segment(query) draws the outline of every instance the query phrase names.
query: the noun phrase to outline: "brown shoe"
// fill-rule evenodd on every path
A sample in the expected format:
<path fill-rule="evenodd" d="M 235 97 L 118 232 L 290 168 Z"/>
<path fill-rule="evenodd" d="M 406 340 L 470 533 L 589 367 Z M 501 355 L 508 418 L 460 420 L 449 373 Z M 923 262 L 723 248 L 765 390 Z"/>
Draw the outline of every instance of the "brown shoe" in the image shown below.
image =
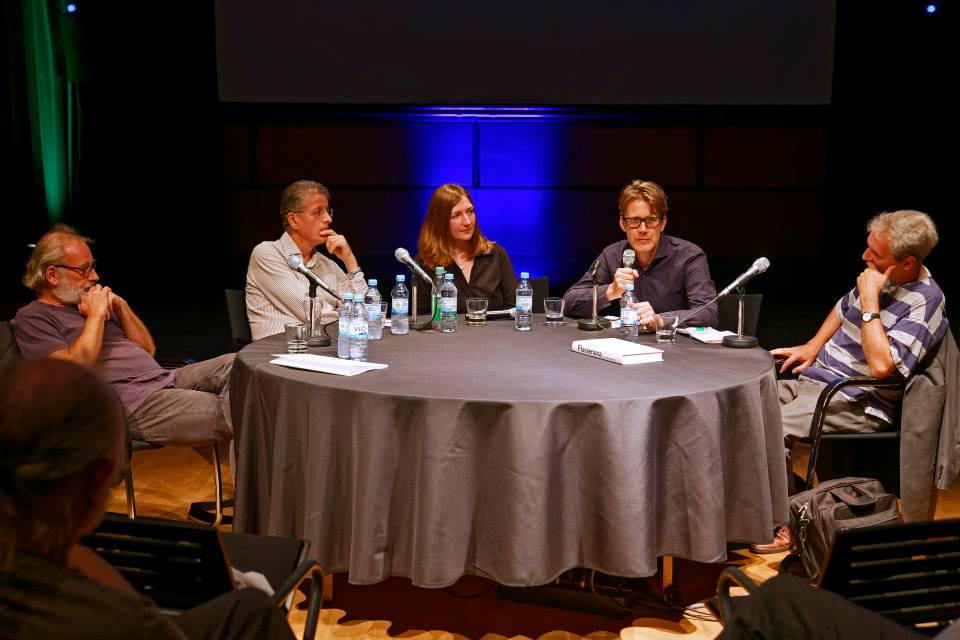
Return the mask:
<path fill-rule="evenodd" d="M 772 543 L 762 544 L 753 544 L 750 548 L 753 553 L 760 554 L 771 554 L 789 551 L 793 548 L 794 542 L 792 531 L 789 526 L 785 525 L 776 528 Z"/>

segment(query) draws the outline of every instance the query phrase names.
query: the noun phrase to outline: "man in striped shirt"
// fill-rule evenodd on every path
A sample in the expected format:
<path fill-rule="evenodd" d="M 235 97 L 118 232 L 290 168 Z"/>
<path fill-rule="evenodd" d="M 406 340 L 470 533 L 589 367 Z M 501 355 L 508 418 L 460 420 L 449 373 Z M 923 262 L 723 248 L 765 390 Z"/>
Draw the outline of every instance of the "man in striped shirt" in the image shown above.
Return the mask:
<path fill-rule="evenodd" d="M 785 358 L 779 371 L 799 373 L 797 380 L 778 380 L 784 434 L 789 448 L 792 440 L 808 437 L 816 402 L 825 385 L 839 377 L 864 376 L 883 378 L 892 376 L 909 377 L 928 353 L 945 335 L 948 325 L 944 312 L 944 295 L 922 262 L 938 242 L 937 230 L 929 216 L 921 212 L 906 210 L 879 214 L 868 222 L 867 248 L 862 257 L 867 266 L 857 279 L 856 286 L 839 300 L 814 337 L 803 345 L 772 350 L 772 355 Z M 848 386 L 832 398 L 823 432 L 868 432 L 886 429 L 891 425 L 901 394 Z M 771 553 L 785 550 L 792 541 L 788 528 L 780 527 L 772 545 L 756 545 L 755 551 Z"/>
<path fill-rule="evenodd" d="M 289 255 L 299 255 L 309 269 L 339 293 L 348 292 L 363 294 L 366 290 L 364 275 L 345 237 L 331 229 L 333 218 L 329 190 L 317 181 L 299 180 L 282 191 L 280 209 L 283 234 L 278 240 L 261 242 L 251 253 L 246 280 L 246 305 L 253 340 L 283 332 L 285 323 L 307 320 L 305 303 L 310 289 L 306 277 L 290 268 L 287 263 Z M 321 323 L 337 320 L 338 300 L 319 289 L 317 293 L 321 304 Z M 335 261 L 318 252 L 321 245 L 344 264 L 345 272 Z"/>

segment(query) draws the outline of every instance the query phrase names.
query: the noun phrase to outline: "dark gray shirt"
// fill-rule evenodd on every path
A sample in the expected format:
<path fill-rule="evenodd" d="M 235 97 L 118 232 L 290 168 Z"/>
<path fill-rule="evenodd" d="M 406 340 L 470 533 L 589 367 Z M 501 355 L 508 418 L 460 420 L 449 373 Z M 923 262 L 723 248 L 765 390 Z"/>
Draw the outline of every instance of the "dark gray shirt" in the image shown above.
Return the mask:
<path fill-rule="evenodd" d="M 698 246 L 690 242 L 663 234 L 659 246 L 650 267 L 645 270 L 638 265 L 634 265 L 640 276 L 635 281 L 635 295 L 638 302 L 648 301 L 656 313 L 691 310 L 707 303 L 716 296 L 716 290 L 709 273 L 709 268 L 705 254 Z M 626 238 L 606 247 L 599 256 L 598 315 L 619 315 L 619 299 L 608 303 L 604 295 L 622 261 L 623 251 L 629 247 Z M 589 317 L 592 313 L 592 283 L 588 272 L 564 294 L 565 314 L 571 317 Z M 718 318 L 717 306 L 715 302 L 695 314 L 683 324 L 689 326 L 716 326 Z"/>
<path fill-rule="evenodd" d="M 94 367 L 95 372 L 114 389 L 120 398 L 128 415 L 134 412 L 146 398 L 155 392 L 172 384 L 176 372 L 162 368 L 139 344 L 129 340 L 112 314 L 105 324 L 100 355 Z M 81 335 L 86 319 L 75 307 L 64 307 L 34 301 L 18 310 L 12 323 L 18 345 L 25 359 L 30 360 L 46 357 L 53 352 L 69 347 Z"/>

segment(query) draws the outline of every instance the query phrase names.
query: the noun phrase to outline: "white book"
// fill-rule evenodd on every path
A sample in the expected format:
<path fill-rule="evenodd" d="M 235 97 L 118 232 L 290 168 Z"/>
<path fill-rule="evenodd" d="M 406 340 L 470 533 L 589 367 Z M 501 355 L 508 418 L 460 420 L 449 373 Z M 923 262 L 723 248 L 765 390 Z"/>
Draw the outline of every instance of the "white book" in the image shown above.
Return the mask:
<path fill-rule="evenodd" d="M 572 350 L 586 355 L 623 365 L 662 361 L 663 350 L 657 348 L 616 338 L 578 340 L 572 342 Z"/>

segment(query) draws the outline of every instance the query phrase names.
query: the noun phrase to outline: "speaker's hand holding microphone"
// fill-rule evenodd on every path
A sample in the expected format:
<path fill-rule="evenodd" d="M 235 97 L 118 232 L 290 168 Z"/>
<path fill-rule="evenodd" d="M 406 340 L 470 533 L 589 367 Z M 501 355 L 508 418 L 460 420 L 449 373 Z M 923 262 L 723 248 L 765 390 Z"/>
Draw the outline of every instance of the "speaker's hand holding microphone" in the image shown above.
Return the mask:
<path fill-rule="evenodd" d="M 622 261 L 622 266 L 615 271 L 614 277 L 605 294 L 605 298 L 609 301 L 621 298 L 624 294 L 626 285 L 634 283 L 635 279 L 639 277 L 639 272 L 634 268 L 635 260 L 635 252 L 631 249 L 627 249 L 623 252 Z"/>

